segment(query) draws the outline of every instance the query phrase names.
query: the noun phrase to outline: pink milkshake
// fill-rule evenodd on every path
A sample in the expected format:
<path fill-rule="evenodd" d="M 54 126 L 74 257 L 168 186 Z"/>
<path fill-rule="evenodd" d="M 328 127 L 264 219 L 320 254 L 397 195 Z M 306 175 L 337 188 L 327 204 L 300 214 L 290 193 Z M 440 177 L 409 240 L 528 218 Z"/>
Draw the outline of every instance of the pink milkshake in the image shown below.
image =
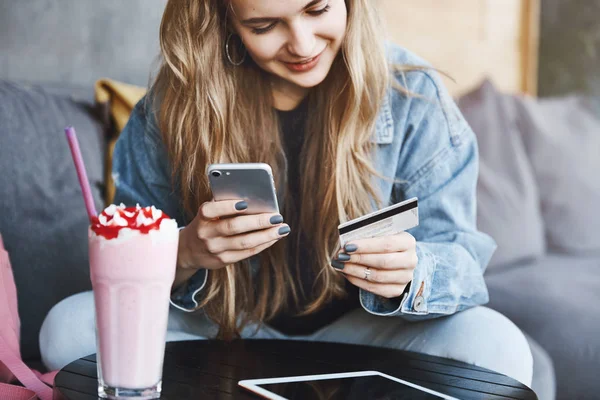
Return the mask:
<path fill-rule="evenodd" d="M 147 399 L 160 397 L 162 371 L 168 315 L 170 291 L 175 275 L 179 233 L 176 221 L 153 207 L 129 207 L 111 205 L 103 211 L 92 225 L 89 232 L 89 253 L 91 277 L 95 300 L 97 331 L 98 392 L 100 397 L 107 398 L 123 397 Z"/>

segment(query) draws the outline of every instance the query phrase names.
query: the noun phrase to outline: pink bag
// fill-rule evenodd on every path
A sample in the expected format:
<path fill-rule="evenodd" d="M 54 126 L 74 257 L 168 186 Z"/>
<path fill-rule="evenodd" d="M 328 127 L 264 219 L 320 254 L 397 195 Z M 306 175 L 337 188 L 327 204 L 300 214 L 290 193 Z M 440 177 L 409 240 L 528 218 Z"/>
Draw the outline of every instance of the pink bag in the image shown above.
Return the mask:
<path fill-rule="evenodd" d="M 20 331 L 20 320 L 18 315 L 16 287 L 8 254 L 4 247 L 1 235 L 0 236 L 0 321 L 3 321 L 0 325 L 0 400 L 34 400 L 37 396 L 42 400 L 52 400 L 52 390 L 45 382 L 52 387 L 57 371 L 42 375 L 38 372 L 30 369 L 21 359 L 19 343 Z M 15 379 L 22 383 L 25 387 L 8 384 Z"/>

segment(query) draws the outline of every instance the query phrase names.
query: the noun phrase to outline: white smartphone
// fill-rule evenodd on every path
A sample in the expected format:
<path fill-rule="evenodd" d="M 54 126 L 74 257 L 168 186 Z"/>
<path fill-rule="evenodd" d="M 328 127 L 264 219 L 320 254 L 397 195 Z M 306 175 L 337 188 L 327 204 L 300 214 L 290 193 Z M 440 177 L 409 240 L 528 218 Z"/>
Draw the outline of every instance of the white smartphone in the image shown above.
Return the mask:
<path fill-rule="evenodd" d="M 266 399 L 273 400 L 303 399 L 372 400 L 429 399 L 436 400 L 443 399 L 458 400 L 453 397 L 377 371 L 358 371 L 354 372 L 314 375 L 244 380 L 237 382 L 240 386 Z"/>
<path fill-rule="evenodd" d="M 279 213 L 279 209 L 273 175 L 271 167 L 265 163 L 232 163 L 230 164 L 213 164 L 209 165 L 207 173 L 214 200 L 218 201 L 239 199 L 247 201 L 248 206 L 247 213 L 251 214 L 266 213 Z"/>

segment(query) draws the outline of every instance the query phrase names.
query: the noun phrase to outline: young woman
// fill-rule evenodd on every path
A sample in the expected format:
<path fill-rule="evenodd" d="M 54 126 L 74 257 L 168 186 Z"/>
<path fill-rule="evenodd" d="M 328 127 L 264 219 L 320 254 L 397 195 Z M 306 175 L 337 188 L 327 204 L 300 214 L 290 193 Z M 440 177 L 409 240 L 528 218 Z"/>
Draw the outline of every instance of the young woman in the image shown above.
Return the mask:
<path fill-rule="evenodd" d="M 116 185 L 116 203 L 153 205 L 176 217 L 181 227 L 177 277 L 174 283 L 168 340 L 198 339 L 206 337 L 287 338 L 369 344 L 443 356 L 490 368 L 531 385 L 532 359 L 525 337 L 506 317 L 481 306 L 489 300 L 482 273 L 495 248 L 493 240 L 476 229 L 475 191 L 478 167 L 477 147 L 474 135 L 436 75 L 421 59 L 401 48 L 384 42 L 373 0 L 169 0 L 160 29 L 163 63 L 146 98 L 137 105 L 115 148 L 113 169 Z M 265 162 L 273 167 L 283 214 L 248 215 L 245 201 L 212 201 L 206 174 L 208 164 L 220 162 Z M 53 369 L 94 351 L 93 297 L 88 292 L 65 300 L 51 311 L 41 331 L 42 359 Z M 420 225 L 406 234 L 354 241 L 339 250 L 337 224 L 411 197 L 419 198 Z"/>

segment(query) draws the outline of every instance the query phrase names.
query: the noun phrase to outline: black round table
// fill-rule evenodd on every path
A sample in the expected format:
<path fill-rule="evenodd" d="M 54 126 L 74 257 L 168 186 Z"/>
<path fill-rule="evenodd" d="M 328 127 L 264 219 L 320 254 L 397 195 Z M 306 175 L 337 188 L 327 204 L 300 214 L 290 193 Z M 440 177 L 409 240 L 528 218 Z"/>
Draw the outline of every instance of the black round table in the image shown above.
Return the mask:
<path fill-rule="evenodd" d="M 333 343 L 278 340 L 238 340 L 231 342 L 209 340 L 203 341 L 172 342 L 167 344 L 164 363 L 162 400 L 210 399 L 255 399 L 259 398 L 238 386 L 238 381 L 245 379 L 347 372 L 363 370 L 376 370 L 461 399 L 538 399 L 534 392 L 514 379 L 483 368 L 447 359 L 409 352 L 365 346 Z M 68 365 L 59 372 L 55 379 L 54 400 L 89 400 L 97 398 L 97 376 L 95 356 L 91 355 L 78 360 Z"/>

